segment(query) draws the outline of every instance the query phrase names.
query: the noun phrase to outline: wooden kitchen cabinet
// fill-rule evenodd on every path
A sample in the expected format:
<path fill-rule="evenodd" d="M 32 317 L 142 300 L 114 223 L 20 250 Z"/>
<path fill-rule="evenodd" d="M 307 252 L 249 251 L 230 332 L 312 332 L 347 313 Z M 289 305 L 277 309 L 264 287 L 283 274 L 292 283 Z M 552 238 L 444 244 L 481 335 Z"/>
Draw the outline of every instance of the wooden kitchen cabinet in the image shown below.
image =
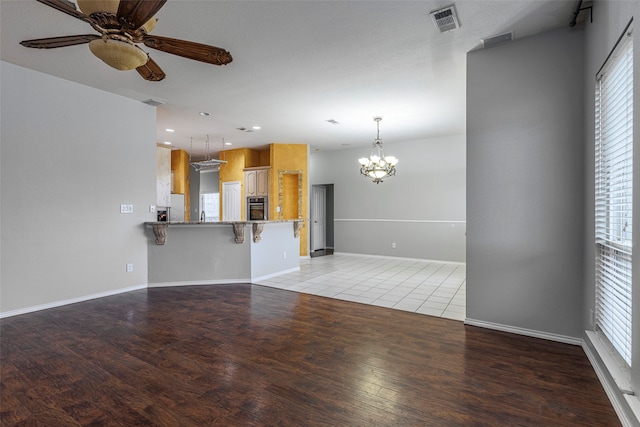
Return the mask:
<path fill-rule="evenodd" d="M 260 167 L 258 168 L 250 168 L 244 169 L 244 176 L 245 180 L 244 184 L 245 192 L 245 197 L 268 197 L 269 189 L 269 167 Z"/>

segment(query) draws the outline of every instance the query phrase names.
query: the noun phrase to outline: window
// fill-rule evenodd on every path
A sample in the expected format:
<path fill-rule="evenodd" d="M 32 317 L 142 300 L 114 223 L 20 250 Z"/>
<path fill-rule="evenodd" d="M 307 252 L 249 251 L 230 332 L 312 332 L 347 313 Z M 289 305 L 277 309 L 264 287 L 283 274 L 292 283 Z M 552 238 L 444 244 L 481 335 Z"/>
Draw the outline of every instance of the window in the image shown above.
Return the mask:
<path fill-rule="evenodd" d="M 201 196 L 201 211 L 204 212 L 204 220 L 208 222 L 215 221 L 220 221 L 220 193 L 202 193 Z"/>
<path fill-rule="evenodd" d="M 596 327 L 608 340 L 625 362 L 631 368 L 632 352 L 632 200 L 633 161 L 633 50 L 630 24 L 597 76 L 596 88 L 595 135 L 595 232 L 596 254 Z"/>

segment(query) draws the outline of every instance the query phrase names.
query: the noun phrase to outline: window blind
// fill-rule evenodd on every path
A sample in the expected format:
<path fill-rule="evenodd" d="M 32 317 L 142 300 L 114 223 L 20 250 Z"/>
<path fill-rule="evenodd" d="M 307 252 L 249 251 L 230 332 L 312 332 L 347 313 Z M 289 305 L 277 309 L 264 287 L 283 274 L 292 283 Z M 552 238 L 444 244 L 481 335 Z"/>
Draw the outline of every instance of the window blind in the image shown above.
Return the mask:
<path fill-rule="evenodd" d="M 632 28 L 630 24 L 598 75 L 596 83 L 595 134 L 595 223 L 596 257 L 596 327 L 604 334 L 627 364 L 631 367 L 632 343 L 632 227 L 633 132 L 633 63 Z"/>

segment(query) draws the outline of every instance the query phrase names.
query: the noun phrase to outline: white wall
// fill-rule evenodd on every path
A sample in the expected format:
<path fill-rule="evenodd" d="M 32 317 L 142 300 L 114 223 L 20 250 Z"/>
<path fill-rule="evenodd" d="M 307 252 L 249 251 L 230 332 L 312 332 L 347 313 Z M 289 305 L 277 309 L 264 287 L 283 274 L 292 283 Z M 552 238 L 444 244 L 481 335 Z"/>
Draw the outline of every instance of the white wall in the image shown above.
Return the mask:
<path fill-rule="evenodd" d="M 1 230 L 2 258 L 0 312 L 5 315 L 71 300 L 143 286 L 147 284 L 147 239 L 140 223 L 155 219 L 148 206 L 156 203 L 155 146 L 156 109 L 136 101 L 0 61 L 1 119 Z M 134 214 L 120 214 L 120 204 L 134 204 Z M 134 272 L 126 273 L 126 263 L 134 264 Z"/>
<path fill-rule="evenodd" d="M 579 341 L 582 335 L 583 225 L 583 156 L 583 31 L 568 28 L 467 54 L 467 319 L 547 334 L 558 338 Z"/>
<path fill-rule="evenodd" d="M 370 155 L 370 145 L 354 149 L 312 153 L 310 157 L 310 186 L 316 184 L 334 184 L 334 251 L 391 256 L 461 262 L 465 261 L 466 179 L 465 135 L 455 135 L 421 141 L 397 143 L 383 141 L 385 154 L 396 156 L 399 160 L 396 176 L 376 185 L 371 180 L 360 175 L 358 158 Z M 396 248 L 390 246 L 395 242 Z"/>

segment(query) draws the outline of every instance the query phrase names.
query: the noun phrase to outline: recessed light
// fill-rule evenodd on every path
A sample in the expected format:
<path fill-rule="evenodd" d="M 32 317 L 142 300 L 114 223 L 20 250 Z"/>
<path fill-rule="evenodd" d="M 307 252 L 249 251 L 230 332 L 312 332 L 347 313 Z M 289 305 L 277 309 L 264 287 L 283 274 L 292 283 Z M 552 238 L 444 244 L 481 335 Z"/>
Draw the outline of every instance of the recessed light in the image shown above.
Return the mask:
<path fill-rule="evenodd" d="M 172 145 L 172 142 L 168 141 L 164 141 L 164 144 L 167 145 Z"/>
<path fill-rule="evenodd" d="M 261 126 L 253 126 L 252 128 L 255 130 L 260 130 L 261 128 Z"/>
<path fill-rule="evenodd" d="M 175 132 L 175 130 L 173 129 L 168 128 L 164 130 L 168 131 L 166 132 Z"/>
<path fill-rule="evenodd" d="M 232 144 L 232 142 L 228 142 L 228 141 L 223 144 L 226 146 L 231 146 Z"/>
<path fill-rule="evenodd" d="M 207 112 L 200 112 L 198 113 L 202 116 L 208 116 L 211 114 Z"/>

